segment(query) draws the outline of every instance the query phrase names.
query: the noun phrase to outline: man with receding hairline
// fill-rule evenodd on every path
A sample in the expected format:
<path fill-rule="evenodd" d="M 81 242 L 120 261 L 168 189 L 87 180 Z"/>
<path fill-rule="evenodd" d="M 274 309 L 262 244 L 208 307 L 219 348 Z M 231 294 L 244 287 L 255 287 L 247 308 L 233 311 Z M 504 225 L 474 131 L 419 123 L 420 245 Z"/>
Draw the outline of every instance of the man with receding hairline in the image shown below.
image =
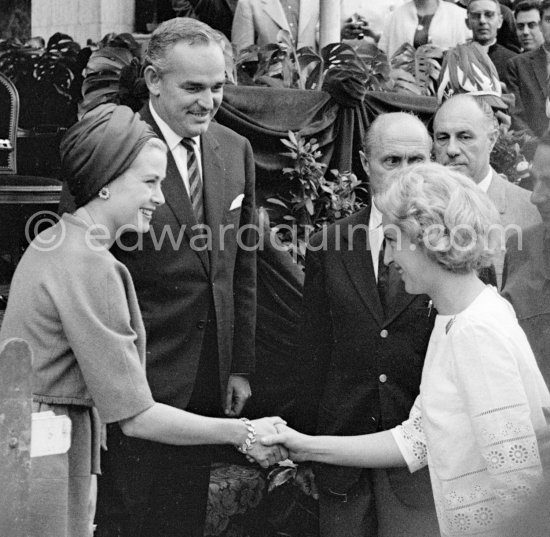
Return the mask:
<path fill-rule="evenodd" d="M 503 23 L 503 18 L 501 10 L 501 6 L 498 0 L 469 0 L 467 8 L 466 26 L 472 30 L 473 37 L 473 41 L 478 43 L 488 55 L 495 67 L 501 81 L 508 85 L 506 66 L 507 61 L 517 55 L 516 53 L 497 42 L 497 34 Z"/>
<path fill-rule="evenodd" d="M 499 175 L 490 165 L 490 155 L 498 137 L 498 124 L 490 105 L 485 101 L 467 94 L 459 94 L 444 102 L 439 108 L 434 118 L 434 150 L 436 161 L 446 166 L 455 168 L 469 177 L 485 192 L 494 203 L 499 211 L 502 225 L 506 231 L 505 238 L 512 232 L 538 223 L 541 219 L 529 201 L 530 193 Z M 498 286 L 501 285 L 504 256 L 504 250 L 495 261 Z"/>
<path fill-rule="evenodd" d="M 306 259 L 302 336 L 301 383 L 302 398 L 296 406 L 303 414 L 297 428 L 316 434 L 349 435 L 369 433 L 388 429 L 406 419 L 419 389 L 423 361 L 434 318 L 428 297 L 408 295 L 396 270 L 383 264 L 383 235 L 380 213 L 372 203 L 368 207 L 330 226 L 312 237 Z M 319 493 L 320 537 L 375 537 L 379 535 L 398 537 L 424 537 L 439 534 L 428 473 L 410 474 L 407 469 L 373 470 L 316 465 L 314 471 Z M 365 154 L 361 155 L 368 176 L 371 200 L 392 170 L 429 160 L 432 142 L 424 124 L 413 115 L 400 112 L 379 115 L 372 124 L 365 140 Z"/>

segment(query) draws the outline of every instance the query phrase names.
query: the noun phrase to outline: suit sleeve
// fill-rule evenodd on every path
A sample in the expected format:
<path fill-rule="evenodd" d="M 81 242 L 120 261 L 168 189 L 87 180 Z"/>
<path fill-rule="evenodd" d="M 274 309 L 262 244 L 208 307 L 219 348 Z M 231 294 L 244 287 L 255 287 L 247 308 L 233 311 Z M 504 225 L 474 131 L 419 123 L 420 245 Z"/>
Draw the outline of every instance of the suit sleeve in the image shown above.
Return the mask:
<path fill-rule="evenodd" d="M 318 247 L 316 237 L 313 237 L 306 258 L 305 276 L 302 311 L 300 326 L 300 358 L 297 367 L 298 385 L 295 426 L 301 431 L 312 434 L 316 431 L 320 400 L 325 386 L 328 367 L 332 348 L 333 334 L 329 300 L 326 291 L 326 283 L 324 267 L 324 252 L 312 249 Z"/>
<path fill-rule="evenodd" d="M 526 111 L 523 102 L 522 102 L 520 90 L 521 82 L 518 70 L 518 65 L 514 57 L 508 60 L 506 67 L 506 82 L 508 91 L 509 91 L 515 95 L 515 102 L 512 113 L 513 123 L 513 128 L 516 130 L 524 130 L 531 134 L 533 134 L 526 120 Z"/>
<path fill-rule="evenodd" d="M 253 16 L 251 4 L 248 0 L 240 0 L 235 11 L 232 27 L 232 42 L 238 54 L 242 49 L 254 44 L 255 42 L 255 33 Z"/>
<path fill-rule="evenodd" d="M 255 342 L 257 278 L 256 255 L 258 236 L 255 232 L 257 225 L 255 206 L 255 167 L 252 149 L 249 142 L 245 141 L 244 155 L 245 163 L 245 187 L 244 198 L 241 211 L 239 241 L 235 264 L 233 287 L 234 291 L 234 325 L 233 356 L 231 372 L 247 374 L 254 372 L 255 358 Z"/>

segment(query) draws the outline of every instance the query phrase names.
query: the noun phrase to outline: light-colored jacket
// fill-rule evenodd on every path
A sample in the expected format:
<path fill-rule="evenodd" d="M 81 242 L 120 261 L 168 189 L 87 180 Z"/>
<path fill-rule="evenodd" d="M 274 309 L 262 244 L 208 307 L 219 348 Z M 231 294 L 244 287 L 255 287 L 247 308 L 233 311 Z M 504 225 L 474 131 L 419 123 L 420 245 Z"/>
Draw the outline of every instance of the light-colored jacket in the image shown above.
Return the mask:
<path fill-rule="evenodd" d="M 232 30 L 232 42 L 238 52 L 243 49 L 253 44 L 261 46 L 271 43 L 276 43 L 278 34 L 282 30 L 290 31 L 289 25 L 279 0 L 239 0 L 234 16 Z M 298 35 L 296 48 L 307 46 L 315 49 L 317 45 L 317 27 L 319 20 L 319 0 L 300 0 L 299 21 Z"/>
<path fill-rule="evenodd" d="M 465 42 L 472 37 L 471 31 L 466 26 L 465 21 L 467 14 L 465 9 L 445 1 L 439 0 L 439 4 L 429 27 L 429 43 L 436 45 L 444 49 L 448 49 Z M 394 11 L 387 22 L 380 40 L 379 46 L 390 58 L 405 41 L 413 45 L 415 32 L 418 25 L 418 17 L 416 7 L 412 0 Z"/>
<path fill-rule="evenodd" d="M 530 203 L 530 193 L 529 191 L 514 184 L 498 174 L 493 169 L 492 179 L 487 192 L 488 197 L 492 200 L 499 212 L 501 220 L 505 233 L 503 245 L 508 239 L 508 238 L 516 233 L 520 233 L 525 229 L 541 222 L 540 216 L 534 205 Z M 497 276 L 498 287 L 501 288 L 505 252 L 503 250 L 500 255 L 495 260 L 494 264 Z"/>

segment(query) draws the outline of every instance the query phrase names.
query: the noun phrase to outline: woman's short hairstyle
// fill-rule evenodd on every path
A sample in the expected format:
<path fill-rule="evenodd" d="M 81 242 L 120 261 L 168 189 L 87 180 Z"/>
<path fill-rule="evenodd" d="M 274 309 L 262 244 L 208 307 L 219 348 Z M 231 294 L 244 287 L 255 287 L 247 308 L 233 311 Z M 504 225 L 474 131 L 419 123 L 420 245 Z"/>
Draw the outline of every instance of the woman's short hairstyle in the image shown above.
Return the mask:
<path fill-rule="evenodd" d="M 166 21 L 160 24 L 151 35 L 146 51 L 144 65 L 152 65 L 158 73 L 162 73 L 165 69 L 166 65 L 166 56 L 169 50 L 179 42 L 183 42 L 193 45 L 197 44 L 208 45 L 212 43 L 217 43 L 223 50 L 225 46 L 224 35 L 202 22 L 195 19 L 184 17 L 178 17 Z"/>
<path fill-rule="evenodd" d="M 396 228 L 407 235 L 410 241 L 424 249 L 428 257 L 445 269 L 451 272 L 464 274 L 491 264 L 502 244 L 499 214 L 493 203 L 471 179 L 456 171 L 435 163 L 423 163 L 395 171 L 386 180 L 381 191 L 375 198 L 375 204 Z"/>

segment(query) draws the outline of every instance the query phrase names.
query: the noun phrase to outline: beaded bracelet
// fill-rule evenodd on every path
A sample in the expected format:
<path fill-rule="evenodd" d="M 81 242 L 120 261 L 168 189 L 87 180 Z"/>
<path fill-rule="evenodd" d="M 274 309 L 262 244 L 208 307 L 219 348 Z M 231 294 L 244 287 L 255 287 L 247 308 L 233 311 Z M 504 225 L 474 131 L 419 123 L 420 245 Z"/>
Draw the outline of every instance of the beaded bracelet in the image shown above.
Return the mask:
<path fill-rule="evenodd" d="M 245 441 L 241 446 L 237 446 L 237 450 L 242 453 L 246 455 L 249 450 L 250 450 L 252 446 L 256 441 L 256 431 L 252 423 L 249 419 L 243 417 L 239 419 L 246 425 L 248 432 L 247 437 Z"/>

